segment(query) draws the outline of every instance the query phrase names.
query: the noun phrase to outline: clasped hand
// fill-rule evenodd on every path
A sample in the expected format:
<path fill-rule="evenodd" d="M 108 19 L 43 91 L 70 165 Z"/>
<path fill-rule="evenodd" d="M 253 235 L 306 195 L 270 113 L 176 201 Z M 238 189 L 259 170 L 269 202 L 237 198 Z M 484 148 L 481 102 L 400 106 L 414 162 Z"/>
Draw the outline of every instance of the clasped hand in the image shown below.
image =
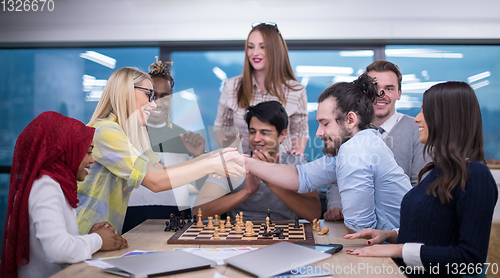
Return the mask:
<path fill-rule="evenodd" d="M 101 238 L 103 243 L 99 251 L 104 251 L 117 250 L 123 248 L 127 248 L 128 244 L 127 240 L 122 237 L 119 233 L 115 231 L 109 223 L 105 221 L 106 222 L 97 223 L 93 225 L 88 234 L 94 233 L 98 234 Z"/>

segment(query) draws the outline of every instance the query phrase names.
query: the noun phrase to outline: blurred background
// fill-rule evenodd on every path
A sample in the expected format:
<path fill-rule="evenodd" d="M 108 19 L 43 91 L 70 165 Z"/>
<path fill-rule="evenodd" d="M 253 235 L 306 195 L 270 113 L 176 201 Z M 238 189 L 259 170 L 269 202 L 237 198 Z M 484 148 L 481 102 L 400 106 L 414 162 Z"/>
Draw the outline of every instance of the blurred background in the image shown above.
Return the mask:
<path fill-rule="evenodd" d="M 275 22 L 288 45 L 291 63 L 297 78 L 307 89 L 310 137 L 305 154 L 309 162 L 322 156 L 322 141 L 314 137 L 318 125 L 315 120 L 318 95 L 334 82 L 354 80 L 374 60 L 385 59 L 397 64 L 403 72 L 402 97 L 396 107 L 399 112 L 414 116 L 420 111 L 422 93 L 435 83 L 451 80 L 467 81 L 475 90 L 482 109 L 486 159 L 500 160 L 500 83 L 500 0 L 459 1 L 333 0 L 289 0 L 217 1 L 185 0 L 181 1 L 159 0 L 51 0 L 44 10 L 31 11 L 10 11 L 6 0 L 0 6 L 0 238 L 3 234 L 10 170 L 15 142 L 19 134 L 31 120 L 43 111 L 53 110 L 87 123 L 94 110 L 109 76 L 119 67 L 132 66 L 146 71 L 157 55 L 163 61 L 173 61 L 172 72 L 175 82 L 174 93 L 193 88 L 186 98 L 198 103 L 204 127 L 212 126 L 215 120 L 220 93 L 224 80 L 242 73 L 244 57 L 244 43 L 253 22 Z M 180 117 L 176 123 L 185 123 L 182 128 L 197 130 Z"/>

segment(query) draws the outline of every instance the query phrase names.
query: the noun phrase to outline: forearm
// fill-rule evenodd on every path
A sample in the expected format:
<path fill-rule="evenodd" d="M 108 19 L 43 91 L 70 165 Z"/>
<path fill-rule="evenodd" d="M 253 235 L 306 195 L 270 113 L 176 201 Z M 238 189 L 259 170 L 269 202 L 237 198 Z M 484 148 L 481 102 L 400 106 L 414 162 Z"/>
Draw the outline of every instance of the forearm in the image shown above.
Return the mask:
<path fill-rule="evenodd" d="M 259 178 L 279 187 L 295 191 L 299 190 L 299 179 L 297 170 L 295 166 L 289 165 L 269 163 L 260 161 L 256 159 L 245 158 L 245 163 L 246 169 Z"/>
<path fill-rule="evenodd" d="M 197 198 L 195 205 L 192 210 L 192 214 L 195 218 L 200 207 L 202 211 L 202 219 L 207 219 L 208 216 L 221 215 L 225 213 L 234 208 L 246 200 L 249 196 L 248 197 L 243 189 L 233 194 L 226 195 L 221 197 L 214 200 L 210 200 L 204 199 L 198 200 Z"/>
<path fill-rule="evenodd" d="M 276 186 L 270 183 L 266 182 L 265 183 L 278 198 L 291 210 L 301 218 L 305 219 L 312 222 L 315 219 L 321 219 L 321 204 L 317 190 L 309 193 L 302 194 Z"/>
<path fill-rule="evenodd" d="M 142 185 L 146 187 L 154 192 L 159 192 L 168 190 L 179 187 L 186 184 L 199 179 L 212 172 L 212 167 L 209 160 L 200 160 L 202 161 L 188 163 L 174 168 L 166 168 L 164 172 L 156 173 L 147 173 L 143 181 L 142 180 Z"/>
<path fill-rule="evenodd" d="M 179 167 L 189 165 L 195 163 L 193 162 L 198 162 L 204 159 L 209 157 L 211 154 L 209 153 L 204 154 L 200 155 L 195 158 L 179 163 L 174 164 L 167 167 L 165 168 L 168 170 L 174 169 Z"/>

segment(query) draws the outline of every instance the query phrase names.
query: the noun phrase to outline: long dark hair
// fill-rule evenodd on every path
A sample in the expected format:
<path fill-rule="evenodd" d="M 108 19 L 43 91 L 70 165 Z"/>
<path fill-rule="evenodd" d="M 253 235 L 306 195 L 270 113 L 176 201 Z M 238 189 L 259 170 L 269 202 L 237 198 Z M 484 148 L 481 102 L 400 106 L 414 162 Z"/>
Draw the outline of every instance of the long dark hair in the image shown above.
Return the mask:
<path fill-rule="evenodd" d="M 450 81 L 445 83 L 436 84 L 426 91 L 423 96 L 422 112 L 428 127 L 428 137 L 424 147 L 424 154 L 427 153 L 433 159 L 419 172 L 418 179 L 419 184 L 424 174 L 438 165 L 442 172 L 426 189 L 428 195 L 438 196 L 442 204 L 449 204 L 452 199 L 451 191 L 458 185 L 464 190 L 468 174 L 467 173 L 466 162 L 477 161 L 484 162 L 482 123 L 480 108 L 475 92 L 466 82 Z"/>
<path fill-rule="evenodd" d="M 337 111 L 334 111 L 335 115 L 335 120 L 340 123 L 344 121 L 347 114 L 351 111 L 355 112 L 359 120 L 358 125 L 359 130 L 363 130 L 370 127 L 373 128 L 372 122 L 374 117 L 374 110 L 373 103 L 377 97 L 383 97 L 383 93 L 379 94 L 376 82 L 365 72 L 352 82 L 342 82 L 336 83 L 326 89 L 318 98 L 318 104 L 330 97 L 334 97 L 337 103 Z"/>

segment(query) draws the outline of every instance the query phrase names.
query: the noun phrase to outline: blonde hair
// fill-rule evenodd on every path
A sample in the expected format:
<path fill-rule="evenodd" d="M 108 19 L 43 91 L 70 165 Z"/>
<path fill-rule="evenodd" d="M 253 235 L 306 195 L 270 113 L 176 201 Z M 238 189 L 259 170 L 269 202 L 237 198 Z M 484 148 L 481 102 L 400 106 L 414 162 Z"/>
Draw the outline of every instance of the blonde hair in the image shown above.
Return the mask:
<path fill-rule="evenodd" d="M 108 120 L 111 115 L 116 116 L 116 122 L 124 131 L 133 146 L 142 153 L 152 149 L 147 132 L 146 127 L 141 124 L 140 112 L 136 106 L 134 85 L 141 82 L 146 79 L 152 82 L 151 77 L 146 73 L 136 68 L 129 67 L 125 67 L 117 70 L 110 76 L 104 89 L 100 100 L 96 108 L 88 125 L 92 125 L 101 120 Z"/>

